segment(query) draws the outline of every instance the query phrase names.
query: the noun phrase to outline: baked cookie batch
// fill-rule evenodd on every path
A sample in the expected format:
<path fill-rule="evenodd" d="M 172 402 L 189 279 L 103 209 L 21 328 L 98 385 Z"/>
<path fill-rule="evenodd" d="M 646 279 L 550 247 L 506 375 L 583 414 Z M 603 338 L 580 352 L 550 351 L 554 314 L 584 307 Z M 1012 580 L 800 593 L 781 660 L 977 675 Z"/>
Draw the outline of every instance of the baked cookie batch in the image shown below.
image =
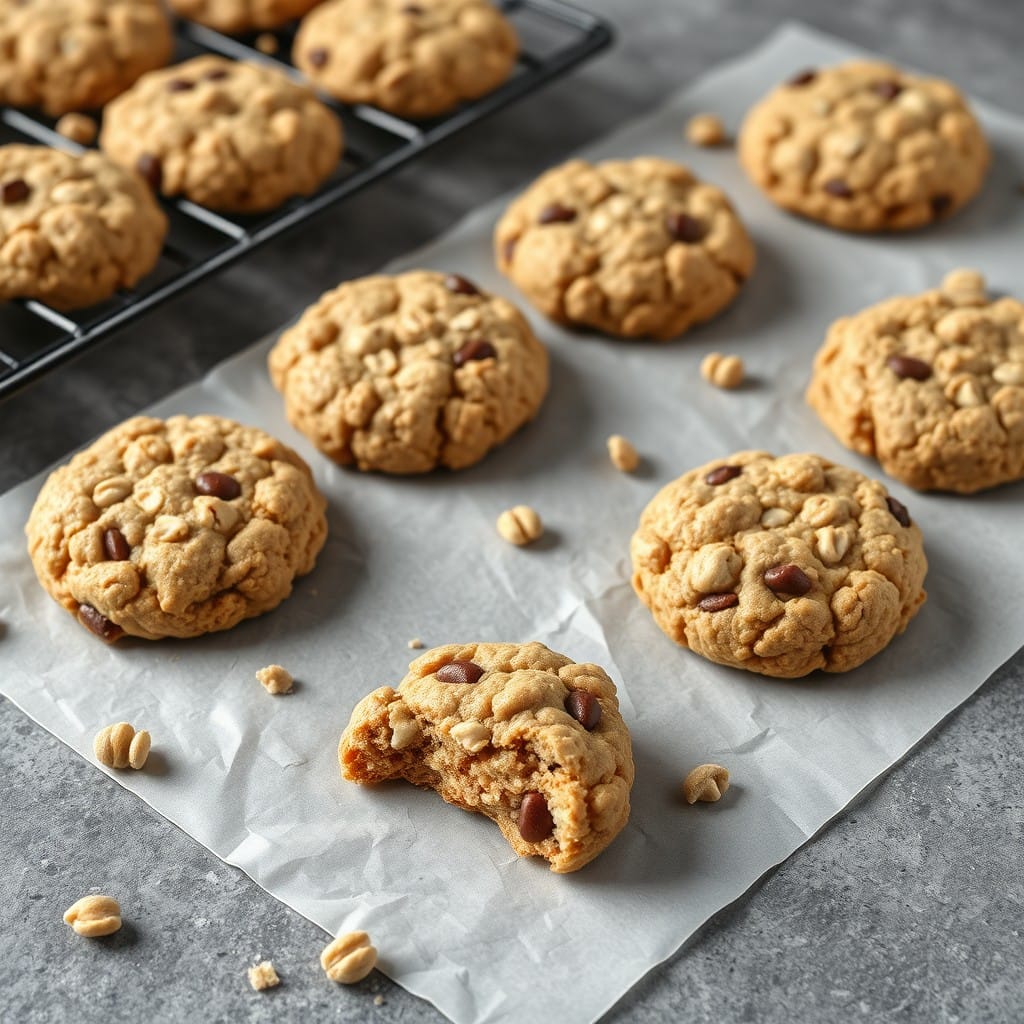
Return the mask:
<path fill-rule="evenodd" d="M 32 296 L 57 305 L 85 305 L 138 279 L 156 260 L 167 223 L 152 192 L 223 209 L 256 211 L 315 189 L 339 159 L 341 124 L 309 89 L 270 69 L 205 56 L 164 70 L 157 5 L 115 0 L 90 28 L 118 57 L 97 65 L 88 96 L 123 94 L 107 107 L 99 153 L 78 157 L 30 146 L 0 148 L 0 297 Z M 782 679 L 856 669 L 904 631 L 926 598 L 924 540 L 911 512 L 883 483 L 816 455 L 741 451 L 690 470 L 661 489 L 644 510 L 630 544 L 633 588 L 669 639 L 716 663 Z M 100 438 L 46 480 L 25 530 L 41 585 L 88 629 L 105 640 L 199 636 L 273 609 L 313 565 L 326 537 L 325 504 L 303 459 L 262 431 L 213 416 L 131 419 Z M 427 650 L 395 687 L 381 686 L 357 703 L 338 749 L 343 776 L 359 784 L 402 778 L 493 820 L 518 854 L 543 856 L 555 872 L 576 871 L 604 849 L 628 821 L 634 759 L 613 683 L 597 665 L 578 664 L 538 643 L 468 643 Z M 470 467 L 535 417 L 548 390 L 548 353 L 519 308 L 460 274 L 418 270 L 349 281 L 328 292 L 281 335 L 269 356 L 269 372 L 292 424 L 327 458 L 360 471 L 405 474 Z M 990 298 L 978 273 L 957 270 L 923 295 L 891 299 L 832 325 L 812 369 L 807 400 L 840 441 L 910 488 L 968 493 L 1024 478 L 1024 305 L 1013 297 Z M 623 338 L 676 339 L 734 302 L 755 266 L 755 247 L 727 195 L 661 156 L 590 163 L 576 159 L 546 172 L 506 209 L 493 234 L 496 265 L 540 313 L 555 322 Z M 753 181 L 778 206 L 833 228 L 854 231 L 902 230 L 951 216 L 980 189 L 990 157 L 982 131 L 956 88 L 876 62 L 859 61 L 795 75 L 751 110 L 739 135 L 739 159 Z M 517 53 L 515 34 L 484 0 L 173 0 L 178 12 L 226 32 L 273 26 L 309 11 L 296 38 L 294 60 L 316 86 L 339 99 L 424 118 L 493 88 L 510 73 Z M 17 60 L 0 80 L 0 98 L 59 110 L 75 104 L 51 83 L 17 79 Z M 44 14 L 0 0 L 0 32 L 16 17 L 27 33 Z M 117 34 L 131 22 L 152 35 L 147 64 Z M 65 0 L 49 16 L 67 21 L 92 4 Z M 728 785 L 725 770 L 708 764 L 716 795 Z"/>

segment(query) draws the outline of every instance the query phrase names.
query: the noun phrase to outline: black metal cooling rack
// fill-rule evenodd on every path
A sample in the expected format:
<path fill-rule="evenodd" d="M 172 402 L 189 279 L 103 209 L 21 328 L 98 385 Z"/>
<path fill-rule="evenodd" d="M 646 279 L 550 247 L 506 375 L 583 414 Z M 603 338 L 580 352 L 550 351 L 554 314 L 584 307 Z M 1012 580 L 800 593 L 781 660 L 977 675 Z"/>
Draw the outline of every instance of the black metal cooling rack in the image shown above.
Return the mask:
<path fill-rule="evenodd" d="M 333 105 L 344 122 L 346 145 L 342 160 L 329 181 L 313 197 L 293 199 L 267 215 L 227 217 L 182 199 L 163 202 L 171 225 L 158 266 L 135 289 L 121 291 L 108 302 L 86 310 L 64 313 L 31 299 L 0 304 L 0 399 L 106 339 L 113 332 L 258 247 L 409 162 L 434 145 L 543 86 L 609 45 L 614 33 L 604 20 L 559 0 L 507 0 L 497 3 L 518 29 L 522 48 L 514 75 L 497 90 L 438 119 L 413 123 L 370 107 Z M 176 62 L 205 52 L 275 63 L 294 73 L 289 61 L 294 30 L 274 33 L 279 50 L 272 58 L 256 49 L 256 36 L 230 38 L 190 22 L 178 21 Z M 0 143 L 32 141 L 74 150 L 80 148 L 56 133 L 52 119 L 0 106 Z"/>

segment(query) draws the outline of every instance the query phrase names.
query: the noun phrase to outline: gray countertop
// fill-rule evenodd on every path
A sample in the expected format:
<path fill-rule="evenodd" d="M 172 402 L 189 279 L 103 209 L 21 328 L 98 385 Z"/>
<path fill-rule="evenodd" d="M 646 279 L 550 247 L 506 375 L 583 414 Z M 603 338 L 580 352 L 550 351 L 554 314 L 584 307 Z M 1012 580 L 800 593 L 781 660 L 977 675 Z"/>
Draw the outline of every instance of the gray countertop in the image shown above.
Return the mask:
<path fill-rule="evenodd" d="M 609 1013 L 610 1021 L 1015 1021 L 1024 1019 L 1022 938 L 1024 807 L 1020 722 L 1024 720 L 1024 655 L 1018 654 L 882 781 L 735 904 L 718 914 L 670 961 L 654 970 Z M 780 21 L 795 17 L 900 61 L 950 77 L 975 95 L 1024 114 L 1021 7 L 1003 0 L 855 0 L 845 4 L 795 0 L 594 0 L 588 5 L 620 26 L 618 47 L 584 70 L 445 145 L 417 164 L 144 320 L 88 356 L 0 405 L 0 492 L 282 323 L 337 280 L 365 272 L 434 236 L 473 206 L 519 184 L 579 146 L 652 105 L 711 66 L 755 46 Z M 0 942 L 0 1019 L 22 1022 L 140 1020 L 229 1021 L 274 1019 L 436 1021 L 442 1016 L 377 973 L 351 990 L 328 983 L 316 962 L 325 934 L 227 866 L 0 699 L 0 906 L 6 922 Z M 60 916 L 71 900 L 99 883 L 117 891 L 132 922 L 103 943 L 72 942 Z M 246 986 L 244 967 L 263 955 L 273 958 L 286 984 L 259 996 Z"/>

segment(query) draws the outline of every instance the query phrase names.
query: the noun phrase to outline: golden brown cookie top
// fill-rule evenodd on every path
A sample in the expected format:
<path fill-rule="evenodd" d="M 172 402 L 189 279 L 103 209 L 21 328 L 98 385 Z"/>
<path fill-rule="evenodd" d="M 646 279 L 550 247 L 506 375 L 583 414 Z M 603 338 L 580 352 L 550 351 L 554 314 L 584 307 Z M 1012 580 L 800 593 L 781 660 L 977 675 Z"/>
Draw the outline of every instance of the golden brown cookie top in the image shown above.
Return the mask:
<path fill-rule="evenodd" d="M 926 570 L 921 533 L 906 508 L 879 483 L 811 453 L 776 457 L 760 451 L 743 451 L 695 469 L 663 488 L 645 509 L 631 544 L 634 587 L 666 635 L 715 662 L 778 677 L 798 677 L 817 669 L 845 672 L 871 657 L 902 630 L 924 600 L 922 585 Z"/>
<path fill-rule="evenodd" d="M 739 136 L 740 161 L 750 176 L 779 206 L 842 229 L 857 231 L 891 230 L 917 227 L 954 213 L 980 189 L 990 159 L 988 145 L 978 123 L 960 92 L 945 80 L 915 76 L 884 62 L 859 60 L 824 69 L 801 71 L 760 101 L 747 115 Z"/>
<path fill-rule="evenodd" d="M 316 5 L 319 0 L 170 0 L 170 5 L 175 12 L 183 17 L 199 22 L 223 33 L 234 34 L 261 29 L 273 29 L 303 15 Z"/>
<path fill-rule="evenodd" d="M 974 271 L 962 270 L 948 274 L 941 287 L 918 296 L 893 298 L 833 324 L 817 357 L 807 400 L 844 444 L 863 454 L 877 457 L 886 472 L 914 488 L 972 492 L 1024 477 L 1024 304 L 1010 296 L 992 300 L 986 293 L 983 277 Z"/>

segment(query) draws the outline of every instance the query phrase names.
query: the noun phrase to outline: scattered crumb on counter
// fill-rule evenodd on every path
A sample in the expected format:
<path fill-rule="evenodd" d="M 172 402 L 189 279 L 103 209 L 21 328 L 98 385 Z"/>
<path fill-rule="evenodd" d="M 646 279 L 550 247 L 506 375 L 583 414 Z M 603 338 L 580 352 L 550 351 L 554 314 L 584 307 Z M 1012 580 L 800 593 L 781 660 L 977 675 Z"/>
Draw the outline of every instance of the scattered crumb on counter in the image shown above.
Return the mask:
<path fill-rule="evenodd" d="M 419 650 L 424 648 L 424 642 L 420 638 L 416 637 L 408 641 L 408 648 L 412 650 Z"/>
<path fill-rule="evenodd" d="M 537 512 L 529 506 L 523 505 L 518 505 L 501 513 L 496 524 L 497 530 L 503 539 L 516 546 L 524 546 L 538 539 L 543 533 L 543 524 Z"/>
<path fill-rule="evenodd" d="M 292 693 L 294 680 L 291 674 L 280 665 L 272 664 L 257 671 L 255 675 L 258 680 L 270 694 L 275 695 Z"/>
<path fill-rule="evenodd" d="M 251 986 L 255 991 L 260 991 L 278 986 L 280 983 L 280 979 L 271 961 L 265 960 L 248 968 L 248 979 Z"/>
<path fill-rule="evenodd" d="M 639 466 L 639 456 L 635 448 L 630 441 L 621 435 L 611 435 L 607 441 L 607 450 L 612 463 L 619 471 L 629 473 L 634 471 Z"/>
<path fill-rule="evenodd" d="M 91 145 L 95 141 L 98 130 L 97 125 L 94 119 L 84 114 L 72 112 L 64 115 L 57 122 L 56 129 L 59 134 L 83 146 Z"/>
<path fill-rule="evenodd" d="M 719 765 L 713 764 L 702 764 L 691 771 L 683 782 L 683 793 L 687 803 L 692 804 L 698 801 L 707 802 L 717 802 L 729 788 L 729 773 L 727 769 Z"/>
<path fill-rule="evenodd" d="M 713 147 L 723 145 L 727 140 L 727 134 L 723 123 L 717 115 L 706 113 L 699 113 L 690 118 L 686 126 L 685 133 L 688 140 L 693 144 L 703 147 Z"/>
<path fill-rule="evenodd" d="M 270 55 L 276 54 L 279 49 L 279 43 L 277 37 L 271 33 L 262 33 L 256 37 L 255 44 L 256 49 L 265 54 Z"/>
<path fill-rule="evenodd" d="M 737 387 L 744 381 L 745 369 L 742 359 L 733 355 L 724 356 L 716 352 L 706 355 L 701 364 L 700 371 L 703 378 L 714 386 L 723 389 L 733 389 Z"/>

